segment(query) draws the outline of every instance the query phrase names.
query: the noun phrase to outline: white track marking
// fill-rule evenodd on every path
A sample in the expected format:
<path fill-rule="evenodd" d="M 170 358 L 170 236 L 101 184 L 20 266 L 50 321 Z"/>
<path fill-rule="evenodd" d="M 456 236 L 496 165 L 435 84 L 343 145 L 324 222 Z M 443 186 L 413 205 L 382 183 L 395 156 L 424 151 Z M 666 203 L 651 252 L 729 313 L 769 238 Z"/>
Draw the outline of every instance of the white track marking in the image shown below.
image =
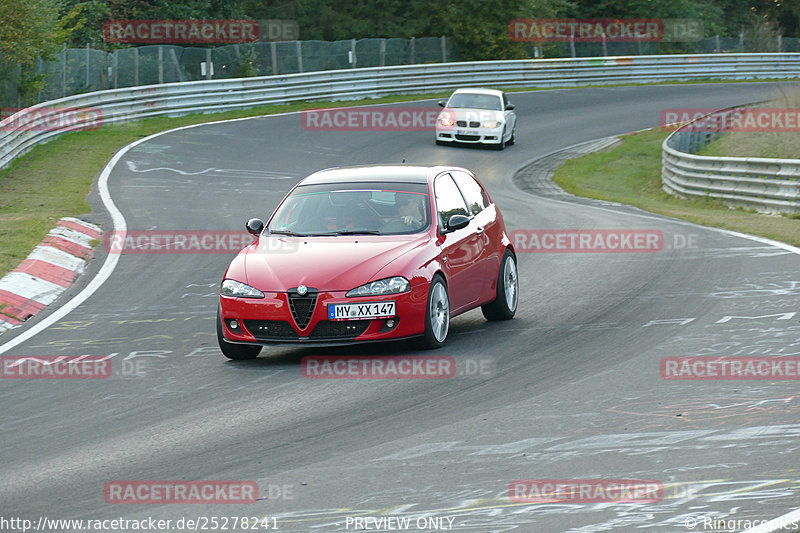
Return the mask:
<path fill-rule="evenodd" d="M 169 167 L 158 167 L 143 169 L 139 168 L 136 162 L 132 161 L 125 161 L 126 165 L 131 172 L 138 173 L 145 173 L 157 171 L 167 171 L 176 173 L 185 176 L 194 176 L 206 174 L 213 172 L 228 175 L 241 175 L 252 178 L 273 179 L 292 179 L 292 176 L 288 176 L 278 173 L 267 172 L 243 169 L 225 169 L 210 167 L 200 171 L 192 172 L 182 170 Z"/>
<path fill-rule="evenodd" d="M 157 171 L 170 171 L 181 175 L 188 176 L 201 175 L 209 172 L 219 170 L 213 167 L 210 167 L 200 171 L 192 172 L 185 171 L 168 167 L 159 167 L 144 169 L 138 169 L 136 162 L 130 161 L 125 161 L 126 165 L 130 171 L 137 173 L 145 173 Z"/>

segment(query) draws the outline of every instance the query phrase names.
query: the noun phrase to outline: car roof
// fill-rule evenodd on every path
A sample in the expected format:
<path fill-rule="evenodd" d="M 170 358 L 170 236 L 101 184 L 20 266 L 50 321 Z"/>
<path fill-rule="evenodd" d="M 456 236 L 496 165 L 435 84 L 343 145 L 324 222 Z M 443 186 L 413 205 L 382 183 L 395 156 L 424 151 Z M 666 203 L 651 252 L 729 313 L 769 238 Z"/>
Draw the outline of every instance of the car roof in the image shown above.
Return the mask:
<path fill-rule="evenodd" d="M 322 183 L 351 182 L 394 182 L 427 183 L 430 175 L 435 174 L 453 167 L 434 167 L 414 165 L 362 165 L 356 166 L 331 168 L 315 172 L 304 179 L 299 183 L 303 185 Z"/>
<path fill-rule="evenodd" d="M 492 95 L 500 97 L 503 95 L 503 91 L 493 89 L 477 88 L 461 88 L 455 90 L 453 94 L 460 93 L 464 93 L 483 94 Z"/>

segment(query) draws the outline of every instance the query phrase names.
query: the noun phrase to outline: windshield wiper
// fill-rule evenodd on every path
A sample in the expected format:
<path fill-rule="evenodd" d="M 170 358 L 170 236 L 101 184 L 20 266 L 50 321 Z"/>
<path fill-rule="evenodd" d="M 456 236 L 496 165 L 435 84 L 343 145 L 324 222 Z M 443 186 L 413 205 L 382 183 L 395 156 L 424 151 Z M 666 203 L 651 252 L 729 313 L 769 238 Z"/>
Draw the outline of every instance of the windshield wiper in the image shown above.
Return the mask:
<path fill-rule="evenodd" d="M 290 230 L 278 229 L 274 230 L 270 229 L 269 232 L 271 234 L 285 235 L 292 236 L 307 236 L 306 234 L 298 233 Z"/>
<path fill-rule="evenodd" d="M 327 236 L 350 235 L 383 235 L 380 231 L 376 230 L 362 229 L 348 229 L 344 230 L 341 230 L 322 233 L 317 233 L 311 234 L 314 236 Z"/>
<path fill-rule="evenodd" d="M 278 229 L 276 230 L 269 230 L 270 234 L 286 235 L 304 237 L 327 236 L 348 235 L 381 235 L 382 233 L 377 230 L 362 229 L 346 230 L 342 230 L 326 232 L 299 233 L 289 230 Z"/>
<path fill-rule="evenodd" d="M 361 229 L 355 229 L 349 230 L 341 230 L 332 233 L 335 235 L 357 235 L 361 234 L 372 235 L 381 235 L 381 232 L 377 230 Z"/>

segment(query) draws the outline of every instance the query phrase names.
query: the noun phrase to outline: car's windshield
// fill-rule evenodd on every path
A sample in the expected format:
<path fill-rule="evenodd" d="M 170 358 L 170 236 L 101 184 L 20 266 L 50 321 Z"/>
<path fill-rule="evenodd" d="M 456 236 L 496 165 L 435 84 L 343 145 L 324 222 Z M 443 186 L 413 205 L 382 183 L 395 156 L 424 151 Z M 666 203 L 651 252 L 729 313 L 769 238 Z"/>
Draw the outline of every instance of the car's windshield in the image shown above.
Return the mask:
<path fill-rule="evenodd" d="M 390 235 L 418 233 L 430 228 L 430 203 L 427 183 L 399 183 L 371 182 L 367 183 L 336 183 L 299 186 L 282 202 L 271 219 L 267 229 L 269 233 L 304 236 L 345 235 L 363 234 Z"/>
<path fill-rule="evenodd" d="M 471 93 L 457 93 L 452 95 L 447 105 L 448 108 L 463 108 L 482 109 L 499 111 L 502 110 L 501 99 L 497 96 L 489 94 Z"/>

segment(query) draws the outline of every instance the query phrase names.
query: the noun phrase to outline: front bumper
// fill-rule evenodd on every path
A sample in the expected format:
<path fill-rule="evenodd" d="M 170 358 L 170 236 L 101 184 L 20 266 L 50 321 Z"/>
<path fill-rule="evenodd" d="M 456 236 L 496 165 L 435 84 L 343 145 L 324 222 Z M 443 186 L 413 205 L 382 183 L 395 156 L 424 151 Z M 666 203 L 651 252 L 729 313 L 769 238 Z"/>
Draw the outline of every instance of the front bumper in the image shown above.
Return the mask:
<path fill-rule="evenodd" d="M 451 128 L 436 128 L 436 140 L 443 142 L 452 142 L 478 144 L 500 144 L 503 133 L 503 126 L 494 129 L 480 128 L 475 129 Z"/>
<path fill-rule="evenodd" d="M 223 336 L 228 343 L 265 345 L 274 343 L 329 345 L 390 340 L 416 336 L 423 334 L 429 284 L 423 283 L 404 293 L 381 296 L 346 298 L 344 292 L 318 292 L 308 322 L 304 323 L 308 314 L 305 309 L 299 310 L 297 305 L 291 304 L 287 292 L 267 292 L 264 299 L 242 298 L 220 296 L 220 308 Z M 391 300 L 396 302 L 395 316 L 391 325 L 390 319 L 364 319 L 341 321 L 328 320 L 328 304 L 363 302 L 377 302 Z M 236 321 L 236 328 L 231 327 L 231 321 Z"/>

